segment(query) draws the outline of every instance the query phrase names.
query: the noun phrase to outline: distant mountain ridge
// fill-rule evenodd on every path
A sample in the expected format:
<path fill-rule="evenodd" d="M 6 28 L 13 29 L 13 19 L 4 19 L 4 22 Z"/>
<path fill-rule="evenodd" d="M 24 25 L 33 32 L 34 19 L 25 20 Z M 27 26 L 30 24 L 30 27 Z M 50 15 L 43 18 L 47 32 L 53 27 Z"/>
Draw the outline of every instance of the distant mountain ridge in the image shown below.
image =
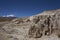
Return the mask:
<path fill-rule="evenodd" d="M 16 18 L 18 17 L 0 17 L 0 22 L 11 21 Z"/>

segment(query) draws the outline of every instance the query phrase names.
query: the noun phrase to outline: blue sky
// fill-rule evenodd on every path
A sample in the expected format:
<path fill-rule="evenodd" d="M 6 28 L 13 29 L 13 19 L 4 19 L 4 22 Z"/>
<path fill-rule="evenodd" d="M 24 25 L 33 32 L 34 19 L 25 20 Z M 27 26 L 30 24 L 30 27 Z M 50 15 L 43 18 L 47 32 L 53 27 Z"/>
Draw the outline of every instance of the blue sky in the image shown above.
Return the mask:
<path fill-rule="evenodd" d="M 39 13 L 45 10 L 46 10 L 59 9 L 60 7 L 60 0 L 0 0 L 0 16 L 13 15 L 18 16 L 16 17 L 21 17 L 34 15 Z"/>

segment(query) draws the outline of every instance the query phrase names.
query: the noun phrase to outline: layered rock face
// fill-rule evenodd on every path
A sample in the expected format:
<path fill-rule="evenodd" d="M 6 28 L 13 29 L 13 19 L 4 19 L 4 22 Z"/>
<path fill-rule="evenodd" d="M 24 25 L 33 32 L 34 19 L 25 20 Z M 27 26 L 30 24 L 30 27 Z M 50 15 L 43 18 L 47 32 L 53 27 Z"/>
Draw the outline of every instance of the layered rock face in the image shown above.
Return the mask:
<path fill-rule="evenodd" d="M 29 33 L 28 33 L 30 37 L 39 38 L 46 35 L 48 36 L 52 34 L 60 35 L 60 33 L 58 31 L 60 31 L 60 11 L 59 10 L 46 11 L 41 14 L 35 16 L 33 16 L 32 22 L 34 23 L 32 24 L 33 26 L 31 26 L 31 28 L 29 29 Z M 33 24 L 34 24 L 34 25 Z M 58 32 L 58 33 L 57 33 Z"/>
<path fill-rule="evenodd" d="M 57 37 L 60 37 L 60 9 L 56 10 L 45 11 L 39 14 L 28 17 L 22 18 L 18 18 L 11 20 L 13 21 L 7 22 L 0 22 L 0 40 L 60 40 L 60 38 Z"/>

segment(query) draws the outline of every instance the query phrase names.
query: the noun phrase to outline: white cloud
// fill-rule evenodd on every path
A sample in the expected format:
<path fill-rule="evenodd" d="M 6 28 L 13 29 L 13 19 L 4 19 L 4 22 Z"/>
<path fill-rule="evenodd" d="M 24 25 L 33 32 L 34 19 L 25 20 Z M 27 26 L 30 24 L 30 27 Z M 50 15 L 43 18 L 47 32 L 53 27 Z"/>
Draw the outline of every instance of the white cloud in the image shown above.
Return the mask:
<path fill-rule="evenodd" d="M 11 14 L 10 15 L 2 16 L 5 17 L 15 17 L 15 15 Z"/>

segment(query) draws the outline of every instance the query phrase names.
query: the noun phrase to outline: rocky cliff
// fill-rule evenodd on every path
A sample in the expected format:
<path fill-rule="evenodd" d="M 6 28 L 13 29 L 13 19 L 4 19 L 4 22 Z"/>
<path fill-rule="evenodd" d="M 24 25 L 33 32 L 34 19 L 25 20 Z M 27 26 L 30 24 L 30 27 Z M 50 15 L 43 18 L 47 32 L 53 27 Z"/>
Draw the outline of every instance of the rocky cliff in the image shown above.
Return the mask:
<path fill-rule="evenodd" d="M 28 17 L 22 18 L 16 18 L 9 22 L 0 22 L 0 40 L 60 40 L 60 9 L 56 9 L 58 10 L 53 10 L 45 11 L 39 14 Z"/>

